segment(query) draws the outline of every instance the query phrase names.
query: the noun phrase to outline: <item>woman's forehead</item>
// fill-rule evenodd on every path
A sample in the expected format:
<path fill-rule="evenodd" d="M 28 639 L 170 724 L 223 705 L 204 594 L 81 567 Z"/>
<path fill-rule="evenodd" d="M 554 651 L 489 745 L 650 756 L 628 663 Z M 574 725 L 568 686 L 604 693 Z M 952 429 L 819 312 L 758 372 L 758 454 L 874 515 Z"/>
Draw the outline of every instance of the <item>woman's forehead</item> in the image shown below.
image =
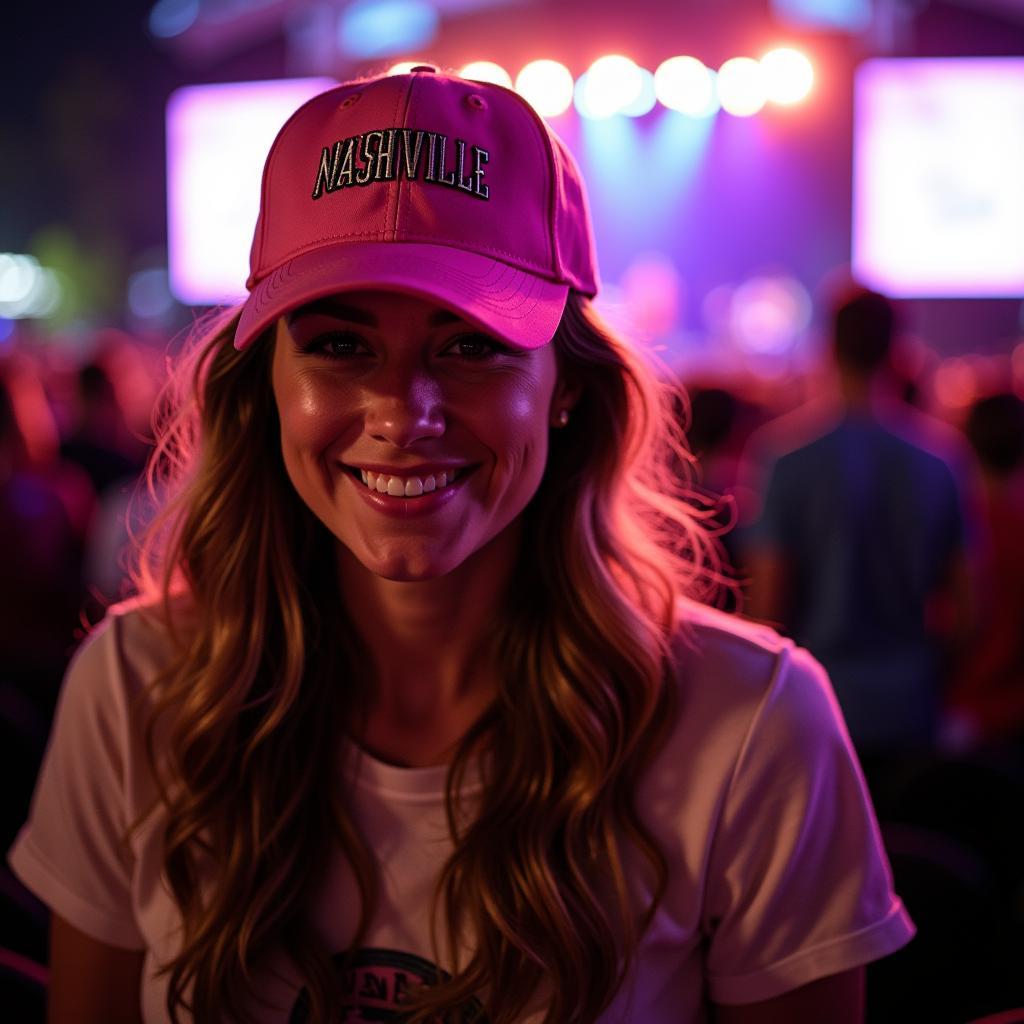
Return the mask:
<path fill-rule="evenodd" d="M 290 323 L 303 317 L 315 315 L 334 318 L 373 328 L 396 317 L 411 318 L 430 327 L 441 327 L 449 324 L 468 323 L 463 317 L 453 310 L 431 299 L 395 291 L 377 290 L 363 290 L 336 294 L 306 303 L 287 314 L 286 320 Z"/>

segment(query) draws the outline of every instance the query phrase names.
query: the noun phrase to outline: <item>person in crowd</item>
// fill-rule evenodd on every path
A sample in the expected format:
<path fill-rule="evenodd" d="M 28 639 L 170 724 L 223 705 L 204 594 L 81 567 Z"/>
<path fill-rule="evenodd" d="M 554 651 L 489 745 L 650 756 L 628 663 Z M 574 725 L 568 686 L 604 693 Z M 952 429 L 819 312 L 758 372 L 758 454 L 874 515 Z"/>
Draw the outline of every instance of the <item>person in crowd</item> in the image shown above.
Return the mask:
<path fill-rule="evenodd" d="M 825 671 L 806 650 L 713 606 L 722 578 L 712 537 L 668 467 L 684 452 L 670 398 L 641 353 L 604 324 L 594 306 L 599 280 L 584 185 L 568 148 L 514 91 L 421 66 L 408 73 L 347 82 L 308 101 L 283 126 L 267 156 L 246 301 L 202 324 L 174 376 L 150 469 L 165 502 L 137 557 L 137 598 L 111 609 L 70 667 L 29 820 L 8 857 L 18 876 L 52 908 L 50 1021 L 222 1021 L 459 1020 L 507 1024 L 860 1022 L 863 965 L 905 945 L 915 929 L 894 889 L 874 814 Z"/>
<path fill-rule="evenodd" d="M 1017 765 L 1024 768 L 1024 528 L 1024 400 L 1010 391 L 980 397 L 969 410 L 964 431 L 979 461 L 982 484 L 983 536 L 985 540 L 979 615 L 969 649 L 954 678 L 948 697 L 947 739 L 960 751 L 981 747 L 1006 747 L 1016 750 Z"/>
<path fill-rule="evenodd" d="M 831 346 L 838 390 L 758 429 L 747 442 L 744 476 L 760 499 L 760 508 L 748 512 L 742 531 L 743 565 L 749 577 L 749 616 L 775 624 L 816 655 L 828 670 L 853 741 L 870 776 L 883 771 L 893 759 L 927 757 L 933 749 L 946 667 L 962 654 L 975 613 L 971 479 L 971 462 L 954 432 L 910 409 L 898 396 L 891 361 L 895 310 L 885 295 L 855 287 L 834 305 Z"/>
<path fill-rule="evenodd" d="M 117 399 L 113 384 L 104 368 L 98 362 L 90 362 L 81 367 L 76 376 L 75 422 L 73 428 L 61 442 L 60 449 L 62 457 L 79 465 L 88 473 L 97 495 L 102 497 L 112 486 L 132 483 L 143 467 L 133 453 L 129 454 L 123 439 L 127 432 L 123 414 Z"/>
<path fill-rule="evenodd" d="M 95 499 L 87 478 L 78 469 L 55 458 L 57 445 L 49 446 L 47 428 L 54 425 L 37 375 L 22 363 L 0 367 L 0 534 L 3 538 L 0 578 L 0 685 L 11 685 L 33 704 L 44 721 L 52 714 L 61 677 L 67 665 L 82 598 L 81 569 L 83 533 Z"/>

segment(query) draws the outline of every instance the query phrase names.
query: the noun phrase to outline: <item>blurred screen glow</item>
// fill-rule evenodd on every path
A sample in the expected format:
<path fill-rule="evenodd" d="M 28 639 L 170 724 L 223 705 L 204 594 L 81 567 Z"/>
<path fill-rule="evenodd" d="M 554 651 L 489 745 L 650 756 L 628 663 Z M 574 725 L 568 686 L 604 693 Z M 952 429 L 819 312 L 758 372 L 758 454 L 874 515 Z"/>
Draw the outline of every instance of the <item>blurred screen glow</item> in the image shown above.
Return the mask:
<path fill-rule="evenodd" d="M 895 297 L 1019 297 L 1024 291 L 1024 58 L 920 58 L 868 60 L 857 70 L 855 84 L 852 268 L 862 282 Z"/>
<path fill-rule="evenodd" d="M 166 111 L 168 206 L 168 248 L 171 291 L 184 304 L 209 305 L 238 300 L 245 295 L 244 283 L 248 275 L 249 250 L 258 213 L 263 164 L 280 126 L 304 101 L 336 84 L 329 78 L 300 79 L 183 87 L 171 94 Z"/>
<path fill-rule="evenodd" d="M 541 59 L 528 63 L 520 72 L 515 81 L 515 90 L 526 99 L 541 116 L 548 117 L 558 116 L 566 111 L 573 102 L 574 81 L 569 69 L 557 61 Z"/>

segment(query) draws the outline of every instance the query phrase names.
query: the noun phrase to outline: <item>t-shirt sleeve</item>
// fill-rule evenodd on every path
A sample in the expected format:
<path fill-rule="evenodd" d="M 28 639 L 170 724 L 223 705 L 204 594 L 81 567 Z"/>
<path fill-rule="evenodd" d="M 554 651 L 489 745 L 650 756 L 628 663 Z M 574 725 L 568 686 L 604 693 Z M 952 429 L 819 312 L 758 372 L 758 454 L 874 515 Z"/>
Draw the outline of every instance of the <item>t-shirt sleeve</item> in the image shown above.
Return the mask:
<path fill-rule="evenodd" d="M 127 731 L 126 700 L 116 642 L 116 621 L 109 618 L 84 642 L 72 661 L 62 687 L 47 748 L 32 800 L 29 817 L 8 854 L 8 862 L 19 880 L 57 914 L 88 935 L 118 948 L 139 949 L 146 947 L 132 910 L 132 857 L 120 841 L 128 823 L 126 812 L 126 763 Z"/>
<path fill-rule="evenodd" d="M 727 792 L 712 847 L 705 902 L 706 969 L 710 998 L 722 1004 L 756 1002 L 883 957 L 907 944 L 916 928 L 893 889 L 892 875 L 863 778 L 825 670 L 807 651 L 786 644 L 778 654 L 774 678 L 747 732 Z"/>

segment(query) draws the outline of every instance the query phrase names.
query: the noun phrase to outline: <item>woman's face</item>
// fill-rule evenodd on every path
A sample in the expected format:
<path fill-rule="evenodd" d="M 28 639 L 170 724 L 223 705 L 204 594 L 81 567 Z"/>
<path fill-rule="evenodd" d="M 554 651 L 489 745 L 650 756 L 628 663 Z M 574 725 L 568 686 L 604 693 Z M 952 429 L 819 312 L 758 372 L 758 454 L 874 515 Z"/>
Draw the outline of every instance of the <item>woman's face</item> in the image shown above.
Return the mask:
<path fill-rule="evenodd" d="M 515 521 L 538 489 L 546 463 L 548 432 L 559 410 L 572 405 L 559 381 L 553 345 L 530 351 L 514 351 L 436 303 L 394 292 L 368 291 L 338 295 L 300 308 L 278 322 L 272 370 L 273 389 L 280 418 L 283 462 L 301 499 L 360 563 L 375 574 L 393 580 L 426 580 L 451 572 Z"/>

